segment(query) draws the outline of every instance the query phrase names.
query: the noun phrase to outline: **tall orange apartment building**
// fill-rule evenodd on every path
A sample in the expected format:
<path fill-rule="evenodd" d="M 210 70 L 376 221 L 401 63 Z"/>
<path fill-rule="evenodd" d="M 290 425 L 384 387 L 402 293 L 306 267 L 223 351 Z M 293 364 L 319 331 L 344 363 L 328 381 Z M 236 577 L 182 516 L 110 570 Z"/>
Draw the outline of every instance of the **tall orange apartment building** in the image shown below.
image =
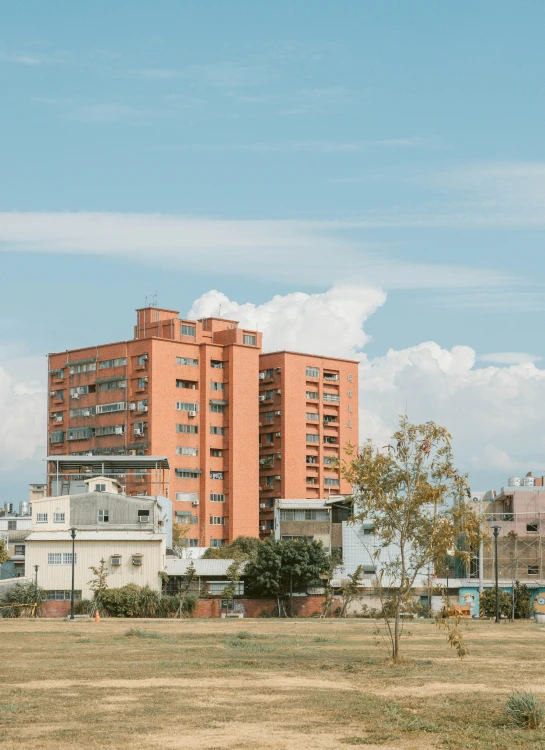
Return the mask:
<path fill-rule="evenodd" d="M 353 489 L 342 475 L 338 463 L 347 444 L 358 445 L 358 362 L 354 361 L 285 351 L 261 354 L 259 378 L 260 489 L 259 494 L 261 536 L 273 531 L 274 499 L 317 499 L 336 494 L 349 494 Z"/>
<path fill-rule="evenodd" d="M 240 329 L 236 321 L 212 318 L 197 321 L 179 320 L 178 311 L 147 307 L 138 310 L 133 340 L 49 354 L 49 392 L 48 441 L 50 454 L 97 454 L 167 455 L 171 467 L 170 496 L 177 521 L 189 525 L 188 546 L 223 546 L 239 535 L 258 536 L 259 449 L 258 444 L 258 377 L 261 333 Z M 146 477 L 126 476 L 126 493 L 153 492 L 146 484 Z"/>

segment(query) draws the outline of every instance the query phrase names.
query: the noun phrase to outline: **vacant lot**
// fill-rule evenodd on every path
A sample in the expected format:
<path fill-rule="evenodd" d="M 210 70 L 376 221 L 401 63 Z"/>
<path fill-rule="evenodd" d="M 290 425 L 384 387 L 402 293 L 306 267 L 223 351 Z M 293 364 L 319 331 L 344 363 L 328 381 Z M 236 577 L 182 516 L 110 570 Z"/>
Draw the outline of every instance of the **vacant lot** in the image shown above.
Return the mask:
<path fill-rule="evenodd" d="M 483 748 L 545 748 L 545 734 L 505 728 L 502 722 L 502 706 L 510 689 L 525 687 L 545 696 L 545 630 L 530 621 L 517 624 L 468 623 L 466 633 L 471 655 L 461 664 L 446 644 L 444 635 L 430 622 L 420 621 L 410 625 L 411 635 L 405 641 L 406 664 L 391 667 L 376 640 L 372 623 L 360 620 L 266 620 L 197 620 L 104 620 L 99 624 L 88 622 L 12 620 L 0 622 L 1 661 L 0 730 L 2 750 L 26 748 L 180 748 L 209 750 L 230 748 L 343 748 L 360 745 L 370 748 Z"/>

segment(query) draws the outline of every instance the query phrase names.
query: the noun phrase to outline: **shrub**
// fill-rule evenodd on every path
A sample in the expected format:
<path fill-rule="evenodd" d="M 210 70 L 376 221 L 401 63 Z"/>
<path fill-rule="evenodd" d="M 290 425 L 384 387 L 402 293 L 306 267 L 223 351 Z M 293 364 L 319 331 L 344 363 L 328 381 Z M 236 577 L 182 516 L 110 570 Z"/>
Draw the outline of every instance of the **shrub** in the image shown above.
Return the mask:
<path fill-rule="evenodd" d="M 10 608 L 0 610 L 0 612 L 4 618 L 16 618 L 32 614 L 30 606 L 36 603 L 39 610 L 42 603 L 45 599 L 45 591 L 38 587 L 38 594 L 36 597 L 36 588 L 34 582 L 21 582 L 16 584 L 8 590 L 2 599 L 0 599 L 0 607 L 8 607 Z M 26 605 L 27 603 L 29 607 L 16 606 L 10 607 L 10 605 Z"/>
<path fill-rule="evenodd" d="M 507 702 L 505 710 L 508 720 L 509 725 L 523 728 L 534 729 L 538 729 L 542 726 L 545 714 L 543 705 L 541 703 L 533 693 L 525 691 L 513 691 L 510 695 Z"/>
<path fill-rule="evenodd" d="M 129 584 L 121 588 L 107 590 L 102 593 L 100 611 L 104 616 L 131 618 L 166 618 L 174 615 L 179 611 L 181 599 L 179 595 L 164 595 L 148 586 L 140 587 L 133 584 Z M 197 603 L 197 596 L 186 595 L 182 603 L 182 614 L 190 615 L 194 613 Z"/>
<path fill-rule="evenodd" d="M 486 617 L 491 617 L 495 616 L 495 588 L 486 588 L 480 595 L 480 615 Z M 507 618 L 511 618 L 512 608 L 512 599 L 510 593 L 503 590 L 499 590 L 499 605 L 500 617 Z"/>
<path fill-rule="evenodd" d="M 75 600 L 74 606 L 75 614 L 82 615 L 90 614 L 93 606 L 93 601 L 86 599 L 82 599 L 80 600 Z"/>

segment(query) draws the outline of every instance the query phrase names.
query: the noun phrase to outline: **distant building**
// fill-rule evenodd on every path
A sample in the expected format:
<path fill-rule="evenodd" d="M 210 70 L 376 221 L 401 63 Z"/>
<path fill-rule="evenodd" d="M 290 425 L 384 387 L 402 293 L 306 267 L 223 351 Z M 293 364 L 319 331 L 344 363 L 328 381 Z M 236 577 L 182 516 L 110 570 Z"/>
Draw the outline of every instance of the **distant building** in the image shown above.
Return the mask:
<path fill-rule="evenodd" d="M 6 543 L 7 549 L 10 559 L 4 563 L 0 564 L 0 579 L 4 579 L 24 577 L 27 574 L 25 562 L 26 558 L 26 539 L 31 532 L 31 516 L 10 515 L 0 517 L 0 537 Z"/>

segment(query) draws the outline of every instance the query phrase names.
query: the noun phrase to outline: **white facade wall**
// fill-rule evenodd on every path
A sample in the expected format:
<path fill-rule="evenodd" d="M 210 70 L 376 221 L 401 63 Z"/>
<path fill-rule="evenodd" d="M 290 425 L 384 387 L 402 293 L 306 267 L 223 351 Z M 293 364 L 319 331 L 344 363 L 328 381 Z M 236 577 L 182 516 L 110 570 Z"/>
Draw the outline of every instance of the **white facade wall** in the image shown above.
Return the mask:
<path fill-rule="evenodd" d="M 395 561 L 399 555 L 399 548 L 394 544 L 380 550 L 380 556 L 377 560 L 375 555 L 379 549 L 376 545 L 374 534 L 365 532 L 372 528 L 372 523 L 354 523 L 342 522 L 343 575 L 354 573 L 359 564 L 365 567 L 366 575 L 370 575 L 368 571 L 372 566 L 378 573 L 384 564 Z"/>
<path fill-rule="evenodd" d="M 128 584 L 147 585 L 156 590 L 161 590 L 161 580 L 158 573 L 166 568 L 166 540 L 146 540 L 144 534 L 142 539 L 137 541 L 115 540 L 84 541 L 76 539 L 75 590 L 82 590 L 82 598 L 92 598 L 92 593 L 88 583 L 94 576 L 89 567 L 99 566 L 101 557 L 106 559 L 109 575 L 107 580 L 109 588 L 119 588 Z M 26 541 L 26 570 L 33 571 L 35 565 L 39 565 L 38 576 L 39 586 L 46 590 L 71 590 L 71 565 L 48 565 L 48 553 L 72 553 L 72 541 Z M 132 562 L 132 554 L 143 554 L 142 566 L 134 566 Z M 120 566 L 111 566 L 111 555 L 122 555 L 122 562 Z"/>
<path fill-rule="evenodd" d="M 32 506 L 32 527 L 35 531 L 40 532 L 67 531 L 70 527 L 70 495 L 63 496 L 43 498 L 33 501 Z M 65 519 L 63 523 L 54 523 L 54 513 L 64 513 Z M 46 523 L 37 521 L 38 514 L 43 514 L 47 513 L 48 518 Z"/>
<path fill-rule="evenodd" d="M 8 531 L 8 521 L 16 521 L 16 530 L 29 530 L 32 528 L 31 517 L 12 517 L 0 517 L 0 532 L 4 531 Z"/>

